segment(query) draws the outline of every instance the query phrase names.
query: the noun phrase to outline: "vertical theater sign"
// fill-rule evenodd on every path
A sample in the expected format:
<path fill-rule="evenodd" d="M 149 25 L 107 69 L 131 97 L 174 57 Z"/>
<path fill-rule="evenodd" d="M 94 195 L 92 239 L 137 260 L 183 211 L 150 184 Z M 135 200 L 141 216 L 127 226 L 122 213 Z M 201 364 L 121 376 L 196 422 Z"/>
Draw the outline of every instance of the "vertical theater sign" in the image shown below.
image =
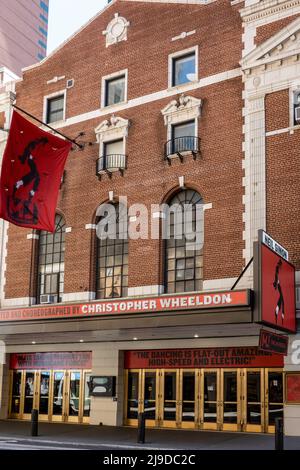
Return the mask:
<path fill-rule="evenodd" d="M 258 242 L 254 244 L 254 284 L 255 294 L 254 321 L 285 332 L 295 333 L 296 329 L 295 287 L 295 268 L 288 260 L 288 251 L 273 239 L 265 232 L 261 229 L 259 232 Z"/>

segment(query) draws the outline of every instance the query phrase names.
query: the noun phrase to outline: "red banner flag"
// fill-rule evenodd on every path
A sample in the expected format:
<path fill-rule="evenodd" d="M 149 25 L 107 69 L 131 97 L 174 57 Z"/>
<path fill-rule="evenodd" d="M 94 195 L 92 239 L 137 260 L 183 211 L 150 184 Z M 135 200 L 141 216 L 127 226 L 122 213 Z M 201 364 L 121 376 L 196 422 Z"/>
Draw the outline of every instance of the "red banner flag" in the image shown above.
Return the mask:
<path fill-rule="evenodd" d="M 4 153 L 2 167 L 0 183 L 0 217 L 18 226 L 54 232 L 55 228 L 55 215 L 59 189 L 63 172 L 68 154 L 72 144 L 39 128 L 14 111 L 12 119 L 7 145 Z"/>

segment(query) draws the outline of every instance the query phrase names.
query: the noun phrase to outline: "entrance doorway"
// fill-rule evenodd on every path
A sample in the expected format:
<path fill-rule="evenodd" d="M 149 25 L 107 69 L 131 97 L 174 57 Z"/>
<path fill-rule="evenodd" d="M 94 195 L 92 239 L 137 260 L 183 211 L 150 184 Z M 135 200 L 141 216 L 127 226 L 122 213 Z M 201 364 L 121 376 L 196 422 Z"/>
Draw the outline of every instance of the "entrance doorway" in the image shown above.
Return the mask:
<path fill-rule="evenodd" d="M 271 433 L 275 431 L 275 418 L 283 416 L 284 392 L 284 374 L 282 369 L 272 369 L 258 368 L 254 369 L 142 369 L 126 370 L 125 391 L 125 424 L 137 426 L 138 413 L 145 412 L 147 427 L 168 427 L 201 429 L 227 431 L 265 432 Z"/>
<path fill-rule="evenodd" d="M 10 401 L 9 418 L 29 420 L 31 416 L 32 409 L 39 409 L 39 420 L 43 421 L 85 423 L 89 423 L 90 407 L 90 399 L 89 384 L 91 372 L 87 370 L 12 370 L 10 373 Z"/>

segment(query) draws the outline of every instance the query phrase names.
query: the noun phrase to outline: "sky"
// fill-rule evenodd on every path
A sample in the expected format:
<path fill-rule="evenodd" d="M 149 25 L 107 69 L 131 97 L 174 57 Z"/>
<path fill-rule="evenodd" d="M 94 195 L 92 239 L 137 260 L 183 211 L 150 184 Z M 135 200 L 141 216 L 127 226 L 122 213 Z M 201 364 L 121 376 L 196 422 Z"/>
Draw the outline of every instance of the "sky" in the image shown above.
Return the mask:
<path fill-rule="evenodd" d="M 91 18 L 97 13 L 108 3 L 107 0 L 50 0 L 49 5 L 49 21 L 48 44 L 47 54 L 51 52 L 75 32 Z"/>

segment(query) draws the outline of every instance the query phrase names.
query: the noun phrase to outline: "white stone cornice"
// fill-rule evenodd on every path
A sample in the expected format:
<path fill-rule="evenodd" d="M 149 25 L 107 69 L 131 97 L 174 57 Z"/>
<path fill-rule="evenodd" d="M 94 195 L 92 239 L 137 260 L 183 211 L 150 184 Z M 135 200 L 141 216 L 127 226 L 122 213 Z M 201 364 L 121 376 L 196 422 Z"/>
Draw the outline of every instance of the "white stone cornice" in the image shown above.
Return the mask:
<path fill-rule="evenodd" d="M 249 23 L 258 21 L 265 18 L 280 14 L 282 12 L 290 10 L 290 14 L 294 14 L 296 13 L 292 10 L 300 6 L 300 0 L 264 0 L 245 8 L 240 10 L 241 17 L 244 23 Z"/>

